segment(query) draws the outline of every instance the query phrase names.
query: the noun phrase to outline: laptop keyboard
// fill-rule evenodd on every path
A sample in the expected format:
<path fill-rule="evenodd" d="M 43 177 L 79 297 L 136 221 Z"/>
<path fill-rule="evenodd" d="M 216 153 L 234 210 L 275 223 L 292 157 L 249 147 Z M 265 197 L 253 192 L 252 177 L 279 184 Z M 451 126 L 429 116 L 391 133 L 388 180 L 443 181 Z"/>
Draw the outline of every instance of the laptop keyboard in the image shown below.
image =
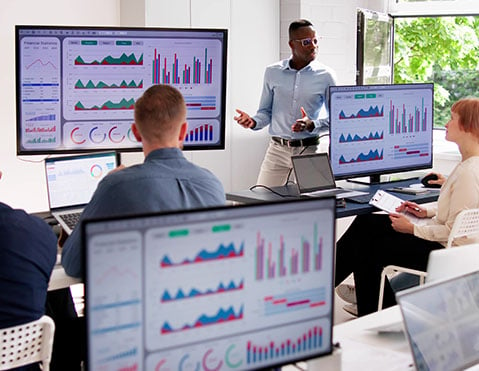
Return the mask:
<path fill-rule="evenodd" d="M 81 212 L 71 212 L 73 213 L 69 213 L 61 214 L 60 216 L 67 226 L 73 230 L 80 218 Z"/>

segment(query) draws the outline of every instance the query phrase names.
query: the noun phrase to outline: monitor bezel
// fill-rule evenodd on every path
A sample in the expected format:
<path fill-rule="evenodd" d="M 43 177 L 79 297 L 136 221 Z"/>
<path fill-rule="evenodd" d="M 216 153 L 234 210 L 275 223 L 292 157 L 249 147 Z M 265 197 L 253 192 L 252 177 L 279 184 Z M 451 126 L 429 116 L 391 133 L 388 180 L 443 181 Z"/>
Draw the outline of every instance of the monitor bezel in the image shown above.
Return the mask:
<path fill-rule="evenodd" d="M 405 166 L 400 166 L 373 170 L 355 171 L 351 171 L 347 173 L 338 174 L 334 173 L 334 165 L 332 168 L 335 180 L 341 180 L 367 177 L 371 178 L 369 183 L 373 184 L 381 182 L 380 176 L 383 175 L 419 170 L 430 169 L 433 167 L 433 134 L 434 112 L 434 83 L 404 83 L 402 84 L 383 84 L 361 85 L 344 85 L 330 86 L 329 89 L 329 140 L 329 153 L 331 158 L 333 144 L 331 140 L 331 114 L 332 94 L 346 91 L 367 90 L 382 88 L 385 90 L 391 90 L 387 88 L 396 86 L 400 86 L 404 88 L 411 87 L 417 88 L 430 89 L 432 98 L 431 107 L 430 149 L 431 154 L 429 163 L 413 166 L 409 165 Z"/>
<path fill-rule="evenodd" d="M 89 283 L 86 279 L 87 253 L 87 244 L 86 240 L 87 230 L 91 225 L 113 222 L 117 222 L 140 218 L 145 218 L 168 217 L 168 216 L 179 217 L 184 214 L 209 212 L 214 213 L 220 213 L 229 210 L 236 210 L 241 213 L 241 209 L 249 208 L 253 210 L 259 208 L 278 207 L 290 204 L 292 208 L 300 203 L 323 204 L 325 209 L 329 209 L 333 211 L 332 236 L 333 247 L 332 255 L 331 280 L 332 284 L 330 288 L 331 305 L 330 320 L 331 318 L 329 346 L 327 351 L 306 357 L 299 356 L 298 358 L 267 365 L 267 369 L 271 369 L 293 363 L 306 361 L 333 354 L 334 348 L 333 338 L 334 334 L 334 309 L 335 255 L 335 247 L 336 225 L 336 198 L 332 196 L 318 198 L 304 198 L 290 199 L 282 201 L 269 201 L 260 203 L 244 204 L 233 206 L 224 205 L 211 207 L 187 209 L 138 214 L 139 215 L 124 215 L 87 219 L 83 220 L 80 225 L 82 238 L 81 237 L 82 250 L 80 255 L 82 260 L 83 268 L 81 279 L 84 284 L 85 296 L 85 330 L 86 336 L 85 355 L 86 353 L 85 364 L 86 370 L 92 370 L 89 366 L 89 343 L 88 339 L 89 319 L 88 293 Z M 265 369 L 264 366 L 249 369 Z"/>
<path fill-rule="evenodd" d="M 21 96 L 20 65 L 21 56 L 20 45 L 21 39 L 20 32 L 26 30 L 72 30 L 87 31 L 138 32 L 174 32 L 208 33 L 217 32 L 223 34 L 222 49 L 222 58 L 220 62 L 222 67 L 221 97 L 219 97 L 221 106 L 219 117 L 220 125 L 219 142 L 215 144 L 202 145 L 184 144 L 184 151 L 219 150 L 225 150 L 226 146 L 226 110 L 227 76 L 228 29 L 224 28 L 196 28 L 162 27 L 95 26 L 49 25 L 33 25 L 24 24 L 15 26 L 15 88 L 16 96 L 15 101 L 16 113 L 15 117 L 16 133 L 16 154 L 24 156 L 29 155 L 42 155 L 71 154 L 93 152 L 115 151 L 124 152 L 142 152 L 142 146 L 120 147 L 106 147 L 73 149 L 69 148 L 53 149 L 35 149 L 31 150 L 22 148 Z"/>

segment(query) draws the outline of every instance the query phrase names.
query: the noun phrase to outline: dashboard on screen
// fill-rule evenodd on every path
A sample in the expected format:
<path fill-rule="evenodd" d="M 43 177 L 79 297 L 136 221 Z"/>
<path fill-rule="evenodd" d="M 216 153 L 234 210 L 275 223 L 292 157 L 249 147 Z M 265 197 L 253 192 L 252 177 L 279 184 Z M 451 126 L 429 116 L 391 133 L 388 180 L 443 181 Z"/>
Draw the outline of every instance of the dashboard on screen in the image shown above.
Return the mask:
<path fill-rule="evenodd" d="M 432 83 L 419 83 L 415 84 L 396 84 L 353 86 L 338 86 L 330 87 L 330 156 L 332 168 L 336 179 L 348 179 L 369 176 L 372 182 L 378 182 L 381 174 L 387 174 L 428 168 L 432 168 L 433 128 L 433 104 L 434 88 Z"/>
<path fill-rule="evenodd" d="M 135 101 L 149 87 L 155 84 L 167 84 L 176 87 L 184 96 L 187 106 L 188 133 L 184 144 L 185 150 L 225 149 L 226 57 L 227 47 L 227 29 L 188 29 L 38 26 L 23 26 L 16 26 L 17 154 L 47 154 L 104 150 L 141 151 L 141 143 L 137 142 L 131 131 Z"/>
<path fill-rule="evenodd" d="M 334 283 L 335 198 L 311 199 L 203 209 L 86 221 L 83 225 L 85 276 L 85 316 L 87 324 L 87 370 L 242 370 L 265 369 L 331 354 L 333 317 Z"/>

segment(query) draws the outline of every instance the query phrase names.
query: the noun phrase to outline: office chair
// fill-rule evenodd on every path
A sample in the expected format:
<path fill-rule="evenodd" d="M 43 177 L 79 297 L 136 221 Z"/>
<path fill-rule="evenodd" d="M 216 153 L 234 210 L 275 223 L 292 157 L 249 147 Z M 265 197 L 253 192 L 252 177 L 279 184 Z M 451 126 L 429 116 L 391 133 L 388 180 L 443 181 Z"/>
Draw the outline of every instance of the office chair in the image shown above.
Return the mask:
<path fill-rule="evenodd" d="M 463 239 L 471 238 L 470 242 L 464 240 L 465 244 L 477 242 L 473 238 L 479 236 L 479 209 L 469 209 L 462 211 L 457 215 L 450 233 L 449 236 L 446 248 L 452 247 L 455 241 L 459 239 Z M 399 272 L 404 273 L 408 273 L 416 275 L 420 278 L 419 283 L 420 285 L 424 284 L 427 272 L 412 269 L 394 265 L 389 265 L 383 268 L 381 276 L 379 297 L 378 306 L 378 310 L 382 310 L 385 283 L 386 277 L 391 274 Z"/>
<path fill-rule="evenodd" d="M 40 362 L 43 371 L 49 371 L 52 351 L 55 326 L 53 320 L 48 316 L 44 315 L 40 319 L 23 324 L 6 328 L 0 330 L 0 370 L 6 370 L 38 362 Z"/>

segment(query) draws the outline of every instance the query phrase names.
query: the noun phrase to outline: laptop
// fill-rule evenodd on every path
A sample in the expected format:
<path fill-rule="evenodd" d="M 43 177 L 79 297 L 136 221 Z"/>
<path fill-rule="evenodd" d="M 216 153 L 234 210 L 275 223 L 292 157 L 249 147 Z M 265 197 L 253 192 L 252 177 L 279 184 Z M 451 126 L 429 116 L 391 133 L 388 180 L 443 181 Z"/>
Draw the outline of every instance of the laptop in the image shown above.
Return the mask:
<path fill-rule="evenodd" d="M 328 153 L 313 153 L 315 154 L 297 155 L 291 156 L 291 159 L 299 192 L 301 196 L 318 197 L 334 196 L 337 198 L 344 198 L 360 196 L 364 196 L 368 197 L 367 203 L 370 198 L 368 192 L 357 191 L 353 191 L 336 187 L 334 176 L 331 168 Z"/>
<path fill-rule="evenodd" d="M 107 173 L 115 168 L 119 165 L 119 155 L 115 152 L 107 152 L 103 153 L 98 153 L 69 156 L 54 157 L 45 159 L 45 169 L 47 189 L 50 212 L 67 234 L 70 234 L 78 221 L 81 213 L 84 207 L 90 200 L 99 182 Z"/>
<path fill-rule="evenodd" d="M 428 284 L 403 291 L 397 294 L 397 298 L 402 315 L 406 334 L 415 364 L 417 370 L 464 370 L 479 364 L 479 270 L 468 274 L 433 283 Z"/>

